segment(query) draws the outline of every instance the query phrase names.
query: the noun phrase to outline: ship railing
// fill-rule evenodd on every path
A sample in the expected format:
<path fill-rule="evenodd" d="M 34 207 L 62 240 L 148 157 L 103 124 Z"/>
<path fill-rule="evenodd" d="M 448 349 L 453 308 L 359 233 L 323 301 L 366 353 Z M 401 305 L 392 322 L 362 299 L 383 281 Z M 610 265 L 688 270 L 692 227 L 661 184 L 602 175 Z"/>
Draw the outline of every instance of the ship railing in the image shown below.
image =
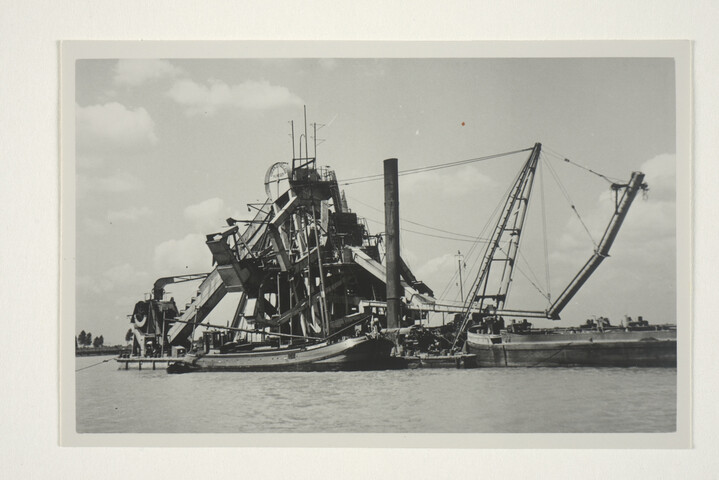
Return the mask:
<path fill-rule="evenodd" d="M 337 180 L 336 175 L 334 170 L 327 166 L 323 166 L 316 169 L 318 173 L 321 181 L 328 182 L 336 183 Z"/>

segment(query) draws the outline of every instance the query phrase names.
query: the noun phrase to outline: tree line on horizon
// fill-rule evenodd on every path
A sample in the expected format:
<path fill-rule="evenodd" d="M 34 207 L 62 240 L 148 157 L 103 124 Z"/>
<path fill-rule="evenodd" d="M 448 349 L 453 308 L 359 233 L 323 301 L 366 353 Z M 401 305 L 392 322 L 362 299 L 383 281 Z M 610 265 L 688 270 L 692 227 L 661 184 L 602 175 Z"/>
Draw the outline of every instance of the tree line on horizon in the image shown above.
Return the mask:
<path fill-rule="evenodd" d="M 103 347 L 104 345 L 104 339 L 102 335 L 95 337 L 94 338 L 91 332 L 86 332 L 83 330 L 75 337 L 75 341 L 76 347 L 87 347 L 92 346 L 96 348 Z M 125 336 L 125 340 L 128 344 L 132 341 L 133 337 L 132 329 L 129 329 Z"/>
<path fill-rule="evenodd" d="M 86 333 L 83 329 L 76 338 L 76 346 L 83 346 L 87 347 L 92 346 L 96 348 L 104 346 L 104 340 L 103 335 L 93 338 L 91 331 Z"/>

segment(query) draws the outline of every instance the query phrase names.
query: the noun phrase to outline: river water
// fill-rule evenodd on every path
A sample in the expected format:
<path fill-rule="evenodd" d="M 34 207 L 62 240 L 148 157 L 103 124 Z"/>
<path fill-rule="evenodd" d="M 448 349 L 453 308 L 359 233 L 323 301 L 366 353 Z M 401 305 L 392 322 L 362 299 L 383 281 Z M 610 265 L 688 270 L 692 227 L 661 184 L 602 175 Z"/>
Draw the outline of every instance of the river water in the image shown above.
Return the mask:
<path fill-rule="evenodd" d="M 438 433 L 556 433 L 675 432 L 677 382 L 676 369 L 658 368 L 581 368 L 451 369 L 357 372 L 278 372 L 235 373 L 213 372 L 170 375 L 161 370 L 120 370 L 112 360 L 76 372 L 77 432 L 82 433 L 258 433 L 268 432 L 307 433 Z M 77 370 L 98 363 L 108 357 L 80 357 L 75 360 Z"/>

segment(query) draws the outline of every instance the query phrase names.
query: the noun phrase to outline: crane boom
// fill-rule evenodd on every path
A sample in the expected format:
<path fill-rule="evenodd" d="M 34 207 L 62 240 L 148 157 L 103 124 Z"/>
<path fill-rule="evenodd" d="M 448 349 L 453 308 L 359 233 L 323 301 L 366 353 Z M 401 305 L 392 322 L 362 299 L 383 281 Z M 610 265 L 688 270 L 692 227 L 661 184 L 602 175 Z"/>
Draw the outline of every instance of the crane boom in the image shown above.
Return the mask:
<path fill-rule="evenodd" d="M 605 258 L 609 256 L 609 251 L 636 195 L 640 189 L 647 190 L 647 185 L 643 182 L 644 174 L 640 172 L 633 172 L 629 184 L 613 184 L 612 188 L 615 192 L 616 198 L 615 211 L 595 252 L 547 311 L 547 318 L 559 320 L 559 314 L 584 284 Z M 624 190 L 620 198 L 619 190 Z"/>

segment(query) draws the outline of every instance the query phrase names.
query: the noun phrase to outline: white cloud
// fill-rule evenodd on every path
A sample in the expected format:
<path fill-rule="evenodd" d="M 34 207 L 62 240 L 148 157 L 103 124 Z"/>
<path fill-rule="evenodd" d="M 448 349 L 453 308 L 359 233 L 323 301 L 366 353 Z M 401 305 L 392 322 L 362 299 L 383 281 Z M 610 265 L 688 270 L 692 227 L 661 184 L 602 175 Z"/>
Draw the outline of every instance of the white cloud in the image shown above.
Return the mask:
<path fill-rule="evenodd" d="M 123 210 L 115 211 L 109 211 L 107 214 L 107 218 L 109 222 L 120 222 L 124 221 L 131 222 L 138 220 L 140 218 L 148 216 L 151 214 L 151 210 L 146 206 L 140 207 L 131 207 Z"/>
<path fill-rule="evenodd" d="M 96 189 L 102 191 L 116 193 L 129 191 L 137 189 L 140 183 L 138 178 L 131 174 L 126 172 L 119 172 L 109 177 L 101 178 L 96 180 Z"/>
<path fill-rule="evenodd" d="M 122 59 L 117 62 L 114 70 L 115 74 L 114 78 L 114 82 L 119 85 L 138 86 L 148 81 L 164 78 L 173 78 L 183 73 L 182 69 L 165 60 L 158 60 L 144 59 L 140 60 Z"/>
<path fill-rule="evenodd" d="M 82 197 L 89 192 L 116 193 L 121 193 L 136 190 L 140 185 L 140 180 L 132 174 L 125 172 L 118 172 L 106 177 L 92 177 L 82 174 L 78 174 L 76 178 L 77 182 L 77 191 L 78 197 Z"/>
<path fill-rule="evenodd" d="M 191 222 L 194 229 L 200 233 L 207 233 L 210 231 L 216 231 L 226 226 L 225 220 L 229 217 L 237 218 L 239 215 L 238 211 L 230 209 L 222 199 L 215 197 L 186 207 L 183 212 L 184 217 Z"/>
<path fill-rule="evenodd" d="M 459 168 L 453 169 L 439 170 L 421 174 L 402 176 L 400 178 L 400 190 L 410 195 L 416 194 L 424 197 L 428 191 L 441 192 L 444 198 L 456 198 L 471 194 L 481 188 L 485 188 L 493 182 L 488 176 L 481 173 L 473 166 L 469 165 Z"/>
<path fill-rule="evenodd" d="M 573 308 L 619 318 L 624 314 L 635 312 L 646 315 L 654 322 L 676 322 L 674 315 L 676 288 L 676 217 L 674 167 L 676 158 L 672 155 L 662 155 L 644 163 L 640 168 L 650 189 L 645 201 L 639 193 L 632 205 L 607 258 L 567 308 L 566 317 L 570 318 L 574 313 Z M 559 242 L 559 247 L 551 256 L 553 287 L 564 286 L 592 254 L 593 247 L 580 223 L 574 218 Z M 598 242 L 611 217 L 614 207 L 614 195 L 608 191 L 599 196 L 593 209 L 582 216 Z"/>
<path fill-rule="evenodd" d="M 113 150 L 124 152 L 133 152 L 145 150 L 156 144 L 158 140 L 155 131 L 155 124 L 147 111 L 141 107 L 130 109 L 116 101 L 100 105 L 91 105 L 86 107 L 76 106 L 76 130 L 78 151 L 83 153 Z"/>
<path fill-rule="evenodd" d="M 646 162 L 642 165 L 641 169 L 646 175 L 645 180 L 648 184 L 650 189 L 649 194 L 650 198 L 661 201 L 668 201 L 674 203 L 676 199 L 676 160 L 674 155 L 660 155 Z"/>
<path fill-rule="evenodd" d="M 201 234 L 190 234 L 179 240 L 174 239 L 163 242 L 155 247 L 153 261 L 157 274 L 161 276 L 188 273 L 200 273 L 210 271 L 212 267 L 212 257 L 210 252 L 205 243 L 205 236 Z"/>
<path fill-rule="evenodd" d="M 668 242 L 674 245 L 676 212 L 675 197 L 675 155 L 660 155 L 642 164 L 639 170 L 645 173 L 645 181 L 650 188 L 645 200 L 641 192 L 637 195 L 621 228 L 616 243 L 631 246 L 648 255 L 647 245 Z M 598 242 L 611 217 L 615 204 L 614 194 L 607 190 L 599 196 L 594 209 L 582 215 L 583 220 L 592 234 L 594 241 Z M 553 253 L 555 258 L 567 257 L 569 251 L 583 250 L 591 253 L 590 247 L 591 243 L 581 223 L 574 216 L 560 238 L 559 246 L 562 251 Z"/>
<path fill-rule="evenodd" d="M 446 253 L 429 260 L 413 272 L 417 278 L 432 288 L 436 298 L 445 300 L 460 301 L 460 290 L 458 271 L 458 259 L 454 253 Z M 464 294 L 466 294 L 471 285 L 472 280 L 471 276 L 477 273 L 475 272 L 470 273 L 465 264 L 462 269 Z"/>
<path fill-rule="evenodd" d="M 413 272 L 418 279 L 423 280 L 426 284 L 428 279 L 440 277 L 442 278 L 451 276 L 457 267 L 457 260 L 453 254 L 447 253 L 431 259 L 418 268 L 416 272 Z"/>
<path fill-rule="evenodd" d="M 178 80 L 166 94 L 176 102 L 186 107 L 187 115 L 203 114 L 211 115 L 223 108 L 235 108 L 245 110 L 262 110 L 288 106 L 302 105 L 303 101 L 296 95 L 289 91 L 286 87 L 271 85 L 266 81 L 254 81 L 250 80 L 234 85 L 230 85 L 218 80 L 210 80 L 208 85 L 202 85 L 190 80 Z"/>
<path fill-rule="evenodd" d="M 119 289 L 130 287 L 143 287 L 148 281 L 148 276 L 146 272 L 139 271 L 129 264 L 125 263 L 110 268 L 104 272 L 98 277 L 93 277 L 86 275 L 78 276 L 76 281 L 78 289 L 95 294 L 105 293 Z"/>
<path fill-rule="evenodd" d="M 127 263 L 124 264 L 117 265 L 107 270 L 107 271 L 102 275 L 113 280 L 117 285 L 133 285 L 137 279 L 147 276 L 144 272 L 138 272 L 134 267 Z"/>
<path fill-rule="evenodd" d="M 191 205 L 185 208 L 183 212 L 185 218 L 197 223 L 204 223 L 208 217 L 212 217 L 216 219 L 221 215 L 222 210 L 224 210 L 224 201 L 221 199 L 216 197 L 214 198 L 208 199 L 196 204 Z"/>

